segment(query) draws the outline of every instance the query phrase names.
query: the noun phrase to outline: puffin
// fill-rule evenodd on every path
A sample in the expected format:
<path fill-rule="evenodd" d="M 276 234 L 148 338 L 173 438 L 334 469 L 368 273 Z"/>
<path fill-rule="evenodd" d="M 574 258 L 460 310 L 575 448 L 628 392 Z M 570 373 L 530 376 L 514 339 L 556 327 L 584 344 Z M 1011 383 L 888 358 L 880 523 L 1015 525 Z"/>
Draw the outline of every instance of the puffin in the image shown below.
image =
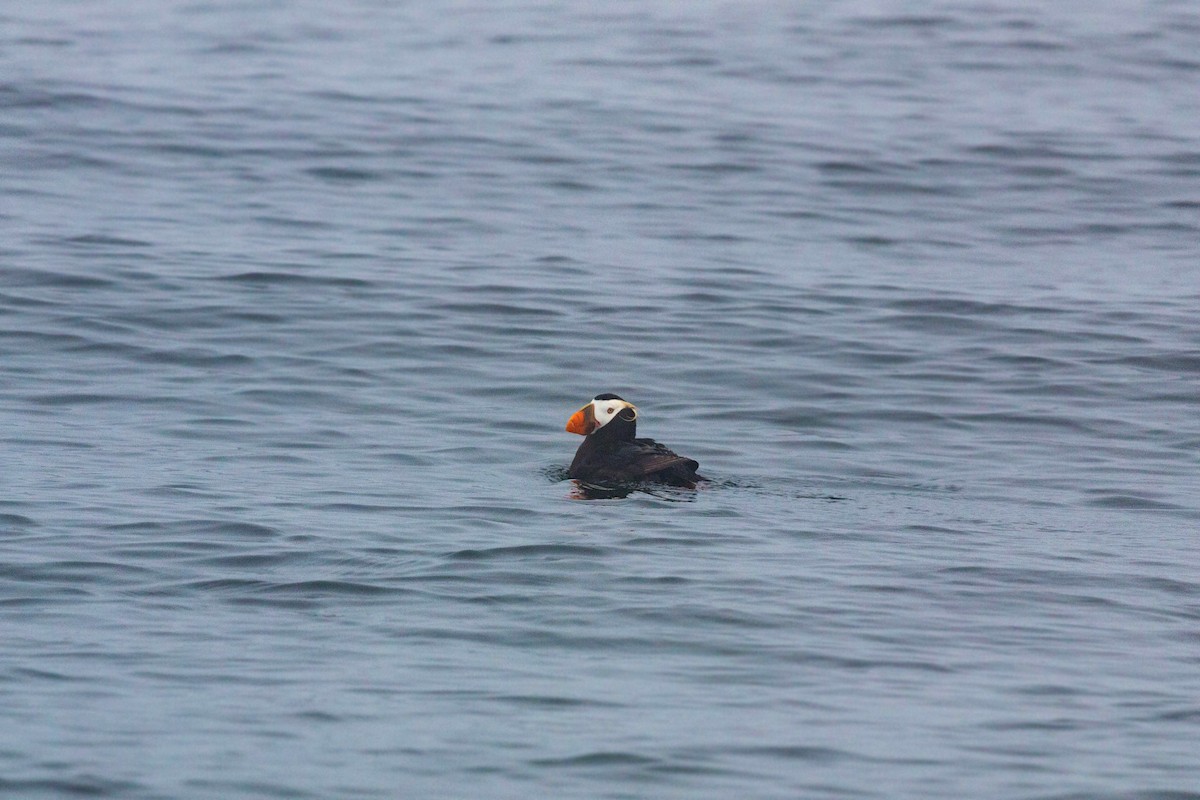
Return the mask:
<path fill-rule="evenodd" d="M 690 488 L 707 479 L 697 474 L 698 462 L 679 455 L 652 439 L 636 437 L 637 408 L 614 393 L 603 393 L 598 395 L 571 416 L 566 426 L 566 431 L 584 436 L 568 472 L 568 477 L 588 484 L 601 485 L 625 484 L 646 481 Z"/>

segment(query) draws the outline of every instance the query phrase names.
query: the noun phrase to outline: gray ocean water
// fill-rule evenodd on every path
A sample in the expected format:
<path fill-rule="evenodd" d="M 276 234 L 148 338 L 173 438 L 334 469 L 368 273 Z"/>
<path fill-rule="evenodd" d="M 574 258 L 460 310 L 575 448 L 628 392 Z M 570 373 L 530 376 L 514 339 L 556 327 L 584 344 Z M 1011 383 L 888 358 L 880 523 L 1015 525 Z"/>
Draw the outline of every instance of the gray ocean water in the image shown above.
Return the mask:
<path fill-rule="evenodd" d="M 94 2 L 0 5 L 0 796 L 23 798 L 973 798 L 1195 800 L 1200 794 L 1200 14 L 1196 2 L 677 2 Z M 640 406 L 640 431 L 699 461 L 711 484 L 589 501 L 564 475 L 579 439 L 563 430 L 572 411 L 607 390 Z"/>

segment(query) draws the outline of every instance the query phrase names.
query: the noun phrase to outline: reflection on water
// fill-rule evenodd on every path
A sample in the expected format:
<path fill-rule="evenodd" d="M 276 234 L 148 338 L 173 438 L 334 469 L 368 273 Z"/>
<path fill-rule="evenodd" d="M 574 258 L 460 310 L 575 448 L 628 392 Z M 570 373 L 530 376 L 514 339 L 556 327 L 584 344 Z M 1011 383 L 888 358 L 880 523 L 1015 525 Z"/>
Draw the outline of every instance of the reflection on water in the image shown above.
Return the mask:
<path fill-rule="evenodd" d="M 626 498 L 631 494 L 637 492 L 669 502 L 695 502 L 697 491 L 702 491 L 709 481 L 702 481 L 693 487 L 679 487 L 646 482 L 636 482 L 612 486 L 596 485 L 574 480 L 570 495 L 571 499 L 588 500 L 609 500 Z"/>

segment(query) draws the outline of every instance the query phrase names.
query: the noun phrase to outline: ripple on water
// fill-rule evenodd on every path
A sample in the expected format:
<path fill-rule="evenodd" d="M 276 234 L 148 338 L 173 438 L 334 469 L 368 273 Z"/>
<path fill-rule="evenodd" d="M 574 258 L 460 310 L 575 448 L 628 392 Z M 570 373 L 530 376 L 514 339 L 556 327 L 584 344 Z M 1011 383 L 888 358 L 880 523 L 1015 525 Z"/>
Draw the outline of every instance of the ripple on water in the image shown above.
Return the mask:
<path fill-rule="evenodd" d="M 192 4 L 179 11 L 188 42 L 156 35 L 156 16 L 78 13 L 72 4 L 8 4 L 0 55 L 6 195 L 0 295 L 0 607 L 5 608 L 0 694 L 0 796 L 172 797 L 425 797 L 848 797 L 1195 798 L 1197 561 L 1196 233 L 1195 13 L 1187 3 L 1144 4 L 1133 36 L 1121 4 L 994 6 L 893 14 L 854 0 L 834 5 L 758 4 L 735 15 L 711 2 L 612 6 L 467 3 L 448 15 L 427 4 L 344 4 L 319 18 L 276 3 Z M 639 431 L 699 459 L 709 482 L 690 490 L 648 485 L 601 495 L 566 478 L 576 440 L 561 427 L 583 399 L 609 389 L 640 405 Z"/>

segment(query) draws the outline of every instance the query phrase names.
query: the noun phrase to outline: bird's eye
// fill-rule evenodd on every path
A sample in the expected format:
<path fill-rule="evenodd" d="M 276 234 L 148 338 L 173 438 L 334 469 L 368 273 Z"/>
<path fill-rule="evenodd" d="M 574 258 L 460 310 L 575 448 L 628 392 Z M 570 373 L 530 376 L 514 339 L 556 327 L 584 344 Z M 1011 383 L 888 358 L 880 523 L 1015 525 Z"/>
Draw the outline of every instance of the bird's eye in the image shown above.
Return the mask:
<path fill-rule="evenodd" d="M 611 407 L 607 409 L 607 413 L 609 414 L 613 414 L 614 412 L 614 408 Z"/>

